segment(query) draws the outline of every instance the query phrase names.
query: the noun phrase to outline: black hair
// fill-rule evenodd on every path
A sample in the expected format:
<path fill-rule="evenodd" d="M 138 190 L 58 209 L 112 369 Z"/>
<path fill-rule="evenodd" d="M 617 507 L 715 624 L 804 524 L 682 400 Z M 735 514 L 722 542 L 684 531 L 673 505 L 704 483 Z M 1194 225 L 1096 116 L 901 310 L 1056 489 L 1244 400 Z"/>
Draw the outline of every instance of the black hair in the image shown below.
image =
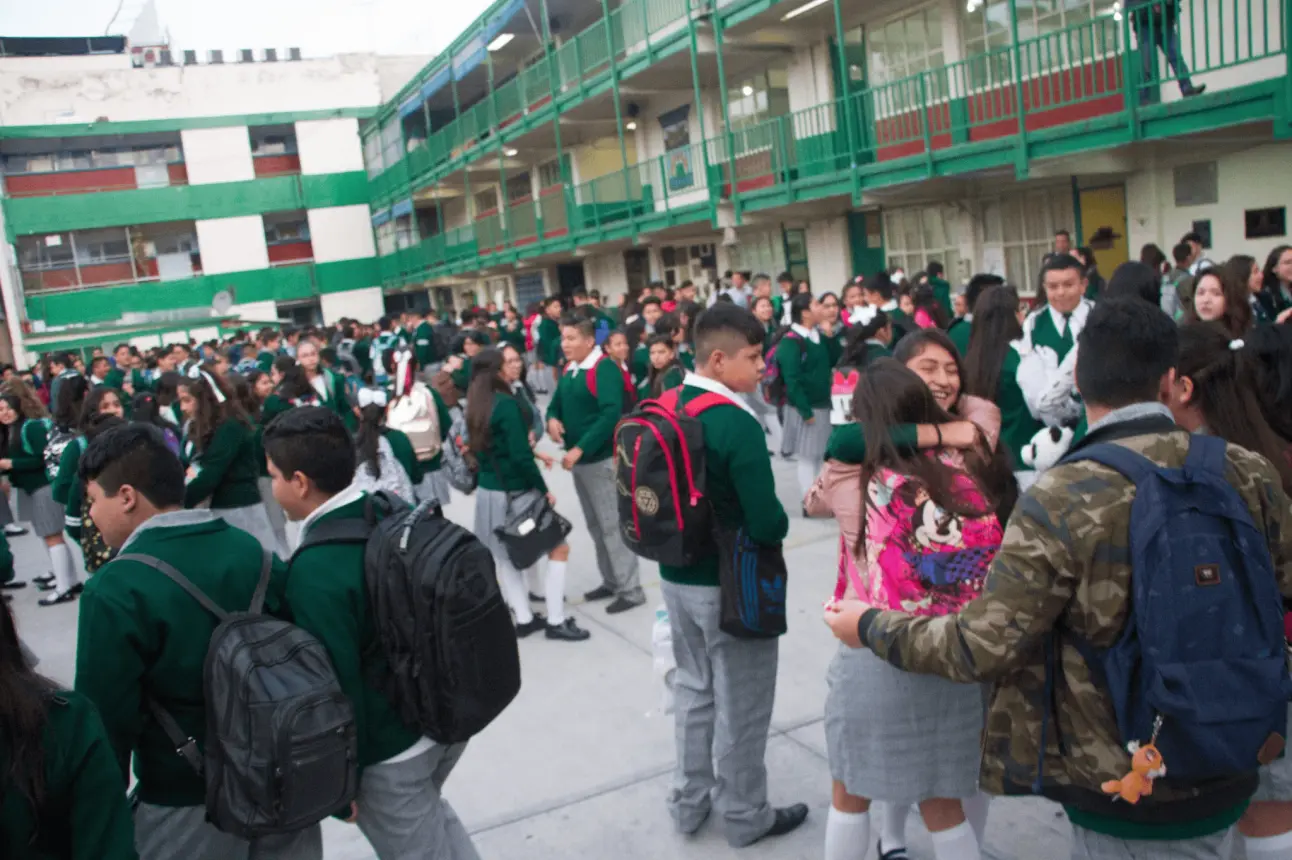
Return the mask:
<path fill-rule="evenodd" d="M 639 310 L 643 311 L 649 305 L 658 305 L 662 307 L 662 301 L 656 296 L 651 295 L 644 298 L 640 301 L 640 306 Z"/>
<path fill-rule="evenodd" d="M 1266 262 L 1263 268 L 1263 290 L 1277 296 L 1281 286 L 1276 270 L 1279 260 L 1285 252 L 1292 251 L 1292 245 L 1282 244 L 1275 247 L 1267 256 Z"/>
<path fill-rule="evenodd" d="M 0 738 L 4 739 L 6 766 L 3 783 L 29 807 L 32 821 L 42 821 L 46 797 L 46 745 L 44 735 L 49 709 L 55 698 L 59 685 L 35 671 L 25 656 L 9 606 L 0 602 Z"/>
<path fill-rule="evenodd" d="M 202 364 L 197 378 L 182 377 L 179 387 L 187 389 L 196 402 L 196 409 L 190 420 L 186 436 L 193 442 L 195 450 L 199 453 L 203 452 L 210 443 L 218 426 L 227 420 L 233 420 L 249 425 L 250 421 L 231 387 L 209 364 Z"/>
<path fill-rule="evenodd" d="M 85 400 L 90 387 L 85 377 L 78 375 L 67 378 L 60 383 L 58 393 L 53 411 L 53 418 L 55 425 L 64 430 L 69 430 L 78 427 L 82 413 Z"/>
<path fill-rule="evenodd" d="M 104 386 L 99 386 L 90 390 L 84 401 L 77 425 L 82 433 L 88 433 L 88 426 L 99 417 L 102 401 L 109 395 L 115 396 L 124 409 L 127 402 L 124 398 L 121 391 L 115 388 Z"/>
<path fill-rule="evenodd" d="M 83 431 L 87 442 L 92 441 L 104 432 L 118 426 L 123 426 L 128 423 L 124 418 L 114 415 L 100 413 L 92 416 L 85 422 Z"/>
<path fill-rule="evenodd" d="M 790 303 L 791 319 L 791 323 L 801 325 L 803 314 L 809 310 L 815 298 L 809 293 L 798 293 L 793 296 Z"/>
<path fill-rule="evenodd" d="M 1201 248 L 1204 244 L 1201 234 L 1195 231 L 1190 231 L 1183 235 L 1181 242 L 1186 243 L 1197 243 Z"/>
<path fill-rule="evenodd" d="M 965 289 L 965 297 L 967 312 L 971 314 L 975 313 L 975 306 L 983 292 L 989 288 L 1003 285 L 1006 281 L 1001 276 L 989 273 L 979 273 L 971 277 Z"/>
<path fill-rule="evenodd" d="M 1071 239 L 1071 233 L 1066 229 L 1060 229 L 1055 232 L 1054 235 L 1056 238 L 1062 236 Z"/>
<path fill-rule="evenodd" d="M 281 356 L 274 361 L 274 367 L 283 376 L 275 392 L 282 398 L 290 401 L 313 396 L 316 392 L 307 375 L 305 369 L 289 356 Z"/>
<path fill-rule="evenodd" d="M 380 479 L 381 475 L 380 450 L 380 443 L 382 436 L 382 430 L 385 426 L 386 409 L 384 405 L 374 403 L 363 407 L 360 411 L 360 423 L 355 438 L 358 466 L 368 465 L 373 478 Z"/>
<path fill-rule="evenodd" d="M 997 286 L 985 290 L 978 299 L 967 352 L 964 359 L 965 373 L 962 386 L 965 393 L 997 402 L 1000 374 L 1007 352 L 1012 349 L 1011 342 L 1022 337 L 1023 331 L 1017 317 L 1020 301 L 1016 289 L 1006 286 Z"/>
<path fill-rule="evenodd" d="M 1153 243 L 1148 243 L 1142 246 L 1139 261 L 1150 267 L 1159 272 L 1167 261 L 1166 256 L 1160 247 Z"/>
<path fill-rule="evenodd" d="M 1172 248 L 1172 256 L 1177 266 L 1181 266 L 1186 262 L 1193 252 L 1192 246 L 1187 243 L 1182 241 Z"/>
<path fill-rule="evenodd" d="M 79 477 L 84 482 L 96 481 L 108 496 L 115 496 L 123 485 L 129 485 L 155 507 L 161 509 L 183 507 L 185 498 L 185 469 L 178 457 L 172 452 L 159 428 L 148 424 L 131 423 L 114 427 L 96 436 L 87 446 L 79 461 Z"/>
<path fill-rule="evenodd" d="M 1042 279 L 1045 273 L 1056 271 L 1076 270 L 1084 275 L 1086 267 L 1078 258 L 1071 254 L 1054 254 L 1048 258 L 1042 268 Z M 1063 234 L 1062 232 L 1055 235 Z"/>
<path fill-rule="evenodd" d="M 266 455 L 283 476 L 289 478 L 298 473 L 303 474 L 324 494 L 335 495 L 348 487 L 353 481 L 356 468 L 356 453 L 353 441 L 339 414 L 326 407 L 301 407 L 286 411 L 275 417 L 264 429 L 263 444 Z"/>
<path fill-rule="evenodd" d="M 466 396 L 467 405 L 465 417 L 471 451 L 478 461 L 481 454 L 487 450 L 492 441 L 490 422 L 494 405 L 494 393 L 512 394 L 511 389 L 501 376 L 504 363 L 503 351 L 493 347 L 484 349 L 472 359 L 471 375 Z"/>
<path fill-rule="evenodd" d="M 155 391 L 159 407 L 166 407 L 176 402 L 179 384 L 184 380 L 183 375 L 175 371 L 165 371 L 158 377 Z"/>
<path fill-rule="evenodd" d="M 936 297 L 932 287 L 926 283 L 915 287 L 910 294 L 916 309 L 923 309 L 933 320 L 936 327 L 940 329 L 945 329 L 949 323 L 946 312 Z"/>
<path fill-rule="evenodd" d="M 575 312 L 567 313 L 561 318 L 560 323 L 561 328 L 575 328 L 584 338 L 595 338 L 595 323 L 593 319 L 586 315 Z"/>
<path fill-rule="evenodd" d="M 1244 353 L 1258 392 L 1258 399 L 1271 426 L 1280 436 L 1292 442 L 1292 326 L 1287 325 L 1257 326 L 1246 335 Z"/>
<path fill-rule="evenodd" d="M 136 393 L 130 401 L 130 415 L 134 421 L 164 428 L 171 428 L 170 424 L 160 417 L 160 408 L 156 396 L 147 391 Z"/>
<path fill-rule="evenodd" d="M 1124 298 L 1101 301 L 1092 309 L 1078 340 L 1080 355 L 1076 371 L 1077 387 L 1087 404 L 1114 409 L 1141 402 L 1157 402 L 1160 383 L 1164 375 L 1177 366 L 1179 354 L 1179 337 L 1175 323 L 1159 308 L 1142 301 Z"/>
<path fill-rule="evenodd" d="M 930 260 L 927 265 L 925 270 L 929 278 L 940 278 L 945 270 L 941 262 L 934 260 Z"/>
<path fill-rule="evenodd" d="M 860 368 L 866 366 L 868 357 L 869 347 L 868 340 L 872 339 L 890 323 L 888 316 L 882 311 L 877 311 L 869 322 L 854 324 L 847 329 L 846 342 L 838 366 Z"/>
<path fill-rule="evenodd" d="M 109 359 L 105 355 L 100 355 L 92 358 L 90 362 L 90 368 L 92 369 L 97 366 L 104 365 L 110 365 Z"/>
<path fill-rule="evenodd" d="M 763 345 L 766 332 L 761 322 L 748 310 L 729 302 L 715 305 L 698 315 L 693 326 L 695 357 L 698 364 L 706 364 L 714 351 L 735 352 L 746 347 Z"/>
<path fill-rule="evenodd" d="M 896 292 L 896 288 L 890 276 L 887 272 L 881 271 L 871 278 L 866 280 L 863 284 L 863 290 L 870 292 L 878 293 L 886 302 L 892 300 Z"/>
<path fill-rule="evenodd" d="M 659 397 L 662 393 L 663 377 L 674 367 L 682 367 L 680 361 L 676 358 L 677 346 L 671 336 L 663 334 L 654 334 L 646 341 L 648 349 L 656 344 L 665 346 L 675 354 L 673 360 L 663 368 L 656 368 L 653 363 L 648 362 L 648 389 L 651 397 Z"/>
<path fill-rule="evenodd" d="M 1199 321 L 1196 311 L 1196 300 L 1198 288 L 1206 277 L 1215 277 L 1225 299 L 1225 309 L 1220 320 L 1234 338 L 1244 337 L 1253 324 L 1253 315 L 1246 275 L 1240 278 L 1226 265 L 1206 268 L 1198 273 L 1194 281 L 1194 293 L 1195 301 L 1186 309 L 1185 320 L 1189 322 Z"/>
<path fill-rule="evenodd" d="M 1128 261 L 1119 265 L 1114 271 L 1100 296 L 1101 300 L 1127 297 L 1140 299 L 1152 305 L 1159 305 L 1161 292 L 1161 275 L 1147 264 L 1137 261 Z"/>

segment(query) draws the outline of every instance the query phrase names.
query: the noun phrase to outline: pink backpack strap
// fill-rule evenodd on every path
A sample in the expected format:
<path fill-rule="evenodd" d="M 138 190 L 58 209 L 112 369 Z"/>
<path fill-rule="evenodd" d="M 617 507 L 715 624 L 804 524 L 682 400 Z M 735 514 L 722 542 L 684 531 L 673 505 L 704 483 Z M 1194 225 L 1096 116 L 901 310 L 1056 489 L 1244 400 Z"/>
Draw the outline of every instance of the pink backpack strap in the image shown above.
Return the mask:
<path fill-rule="evenodd" d="M 608 358 L 603 354 L 594 365 L 591 369 L 586 372 L 585 378 L 588 389 L 594 398 L 598 396 L 597 378 L 597 370 L 601 362 Z"/>

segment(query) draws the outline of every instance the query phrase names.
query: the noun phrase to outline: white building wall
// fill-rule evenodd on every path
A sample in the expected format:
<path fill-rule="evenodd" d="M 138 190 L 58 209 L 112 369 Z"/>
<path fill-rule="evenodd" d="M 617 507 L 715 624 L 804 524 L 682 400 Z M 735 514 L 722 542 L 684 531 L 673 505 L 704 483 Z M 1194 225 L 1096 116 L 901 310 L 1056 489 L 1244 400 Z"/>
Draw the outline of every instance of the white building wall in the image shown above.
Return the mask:
<path fill-rule="evenodd" d="M 195 222 L 204 274 L 214 275 L 267 268 L 269 263 L 263 220 L 260 215 L 200 220 Z"/>
<path fill-rule="evenodd" d="M 379 286 L 336 293 L 328 293 L 320 296 L 320 302 L 324 324 L 331 325 L 343 318 L 349 318 L 367 321 L 377 320 L 384 315 L 385 309 L 382 290 Z"/>
<path fill-rule="evenodd" d="M 359 135 L 358 120 L 353 118 L 339 118 L 335 119 L 299 121 L 295 123 L 296 138 L 302 174 L 309 175 L 356 171 L 364 169 L 361 140 Z"/>
<path fill-rule="evenodd" d="M 807 253 L 811 281 L 817 294 L 827 291 L 838 292 L 845 283 L 851 279 L 852 269 L 851 250 L 849 242 L 847 218 L 842 216 L 808 223 L 806 227 Z"/>
<path fill-rule="evenodd" d="M 616 298 L 627 293 L 628 286 L 626 266 L 623 253 L 619 251 L 589 256 L 583 259 L 586 289 L 598 289 L 603 297 L 603 303 L 612 305 L 617 304 Z"/>
<path fill-rule="evenodd" d="M 189 185 L 250 180 L 255 178 L 255 174 L 247 126 L 231 126 L 219 128 L 182 130 L 180 134 Z"/>
<path fill-rule="evenodd" d="M 279 319 L 277 305 L 273 300 L 232 305 L 228 313 L 236 315 L 247 321 L 261 323 L 271 323 Z"/>
<path fill-rule="evenodd" d="M 307 210 L 307 217 L 310 229 L 310 237 L 316 263 L 356 259 L 375 256 L 376 251 L 369 208 L 365 203 L 347 206 L 331 207 Z"/>

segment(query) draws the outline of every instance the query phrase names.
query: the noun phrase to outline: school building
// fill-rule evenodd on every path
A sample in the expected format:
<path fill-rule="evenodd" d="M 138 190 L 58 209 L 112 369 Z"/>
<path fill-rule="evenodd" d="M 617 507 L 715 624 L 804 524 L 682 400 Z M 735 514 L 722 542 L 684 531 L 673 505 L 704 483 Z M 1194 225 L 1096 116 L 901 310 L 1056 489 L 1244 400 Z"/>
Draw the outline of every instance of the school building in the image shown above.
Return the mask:
<path fill-rule="evenodd" d="M 1128 10 L 1117 0 L 573 0 L 498 0 L 433 60 L 352 55 L 300 61 L 291 51 L 172 52 L 134 38 L 111 46 L 94 39 L 73 56 L 16 56 L 0 41 L 0 154 L 4 169 L 3 228 L 12 252 L 0 272 L 8 335 L 27 350 L 204 334 L 222 323 L 369 318 L 397 310 L 509 299 L 522 306 L 541 296 L 594 288 L 611 297 L 650 281 L 714 283 L 728 269 L 794 273 L 821 291 L 892 264 L 912 271 L 940 258 L 953 281 L 994 270 L 1028 290 L 1057 228 L 1094 249 L 1104 276 L 1149 241 L 1169 250 L 1191 228 L 1209 237 L 1217 259 L 1241 251 L 1259 256 L 1286 240 L 1292 125 L 1290 0 L 1160 0 Z M 1181 97 L 1185 69 L 1157 47 L 1177 40 L 1190 83 L 1206 93 Z"/>
<path fill-rule="evenodd" d="M 5 316 L 3 352 L 29 361 L 47 350 L 104 346 L 126 341 L 145 347 L 176 339 L 215 337 L 222 327 L 293 320 L 317 322 L 346 315 L 374 317 L 382 312 L 381 282 L 370 223 L 368 180 L 364 172 L 359 127 L 427 58 L 404 58 L 354 54 L 303 60 L 298 49 L 171 51 L 162 38 L 142 41 L 133 36 L 86 39 L 0 39 L 0 164 L 3 168 L 3 227 L 7 250 L 0 274 Z"/>

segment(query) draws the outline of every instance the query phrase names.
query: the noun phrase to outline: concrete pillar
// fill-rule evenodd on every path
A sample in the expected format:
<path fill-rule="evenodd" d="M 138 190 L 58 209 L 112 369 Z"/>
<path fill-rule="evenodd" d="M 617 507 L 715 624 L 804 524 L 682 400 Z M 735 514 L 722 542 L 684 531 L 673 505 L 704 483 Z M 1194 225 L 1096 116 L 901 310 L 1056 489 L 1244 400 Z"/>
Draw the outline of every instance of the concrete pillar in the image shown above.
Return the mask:
<path fill-rule="evenodd" d="M 315 263 L 321 263 L 372 257 L 377 255 L 369 208 L 366 203 L 347 206 L 332 207 L 306 210 Z"/>
<path fill-rule="evenodd" d="M 330 325 L 344 318 L 356 319 L 364 322 L 375 321 L 384 315 L 384 297 L 380 286 L 320 295 L 321 309 L 325 325 Z"/>
<path fill-rule="evenodd" d="M 219 128 L 182 130 L 181 137 L 189 185 L 251 180 L 255 177 L 247 126 L 232 126 Z"/>
<path fill-rule="evenodd" d="M 204 274 L 213 275 L 268 268 L 269 262 L 262 215 L 252 215 L 227 218 L 197 220 L 195 224 Z"/>
<path fill-rule="evenodd" d="M 818 295 L 826 291 L 839 292 L 844 284 L 851 279 L 852 269 L 851 250 L 849 242 L 848 225 L 846 215 L 807 223 L 806 232 L 808 265 L 814 290 Z"/>

